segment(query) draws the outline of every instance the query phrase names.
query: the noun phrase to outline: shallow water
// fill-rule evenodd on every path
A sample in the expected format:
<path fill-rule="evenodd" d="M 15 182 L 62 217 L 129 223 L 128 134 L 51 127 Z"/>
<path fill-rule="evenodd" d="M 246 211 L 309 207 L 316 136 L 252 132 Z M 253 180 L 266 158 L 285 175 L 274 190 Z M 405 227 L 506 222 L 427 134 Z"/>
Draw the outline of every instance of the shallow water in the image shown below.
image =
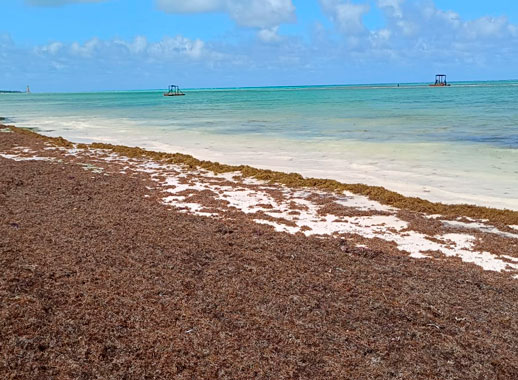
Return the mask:
<path fill-rule="evenodd" d="M 73 141 L 102 141 L 169 151 L 181 151 L 202 158 L 233 164 L 249 164 L 259 167 L 298 172 L 308 175 L 384 186 L 407 195 L 452 203 L 472 203 L 496 207 L 518 209 L 518 81 L 456 83 L 447 88 L 431 88 L 425 85 L 379 86 L 341 86 L 187 90 L 184 97 L 163 97 L 160 91 L 111 92 L 72 94 L 0 94 L 0 113 L 19 126 L 36 128 L 46 134 L 54 136 L 60 135 Z"/>

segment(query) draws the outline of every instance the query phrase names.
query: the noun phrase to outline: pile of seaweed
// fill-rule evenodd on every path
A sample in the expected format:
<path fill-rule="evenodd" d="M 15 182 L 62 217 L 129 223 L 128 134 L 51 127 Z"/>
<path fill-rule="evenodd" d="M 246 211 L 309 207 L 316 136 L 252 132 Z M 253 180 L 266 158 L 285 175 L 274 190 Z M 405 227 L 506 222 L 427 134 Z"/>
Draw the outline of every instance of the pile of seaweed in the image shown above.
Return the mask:
<path fill-rule="evenodd" d="M 453 260 L 414 260 L 403 254 L 359 248 L 340 238 L 311 238 L 274 232 L 270 227 L 255 224 L 245 216 L 237 220 L 214 219 L 178 213 L 161 204 L 150 189 L 151 179 L 112 172 L 108 175 L 87 171 L 63 154 L 61 161 L 17 161 L 0 158 L 0 378 L 13 379 L 96 378 L 155 379 L 329 379 L 350 378 L 373 379 L 518 379 L 518 280 Z M 43 149 L 42 140 L 31 134 L 0 133 L 0 150 L 19 146 Z"/>

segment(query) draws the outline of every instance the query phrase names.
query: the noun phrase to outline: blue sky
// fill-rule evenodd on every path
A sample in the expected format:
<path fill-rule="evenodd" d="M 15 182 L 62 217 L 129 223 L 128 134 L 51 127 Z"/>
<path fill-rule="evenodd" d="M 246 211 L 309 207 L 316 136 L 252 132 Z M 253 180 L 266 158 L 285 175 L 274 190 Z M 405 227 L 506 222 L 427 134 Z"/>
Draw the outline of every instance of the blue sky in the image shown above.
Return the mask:
<path fill-rule="evenodd" d="M 465 0 L 168 0 L 5 0 L 0 2 L 0 89 L 21 89 L 28 83 L 36 91 L 83 91 L 161 88 L 174 81 L 185 87 L 207 87 L 402 82 L 429 81 L 437 71 L 448 73 L 451 80 L 518 79 L 518 3 L 514 0 L 471 1 Z"/>

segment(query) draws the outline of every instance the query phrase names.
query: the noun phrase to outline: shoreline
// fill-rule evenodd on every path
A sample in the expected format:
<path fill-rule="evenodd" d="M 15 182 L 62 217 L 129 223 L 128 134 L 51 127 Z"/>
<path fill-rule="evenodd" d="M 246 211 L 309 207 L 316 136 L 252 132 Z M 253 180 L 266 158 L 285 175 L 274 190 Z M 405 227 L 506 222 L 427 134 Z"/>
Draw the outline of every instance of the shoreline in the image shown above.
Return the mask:
<path fill-rule="evenodd" d="M 198 167 L 220 173 L 239 171 L 245 176 L 293 187 L 310 187 L 337 192 L 346 191 L 365 196 L 380 203 L 417 212 L 423 212 L 431 214 L 439 214 L 453 217 L 464 216 L 477 219 L 486 219 L 492 222 L 510 225 L 518 225 L 518 210 L 482 206 L 473 204 L 457 203 L 456 204 L 436 202 L 412 196 L 406 196 L 381 186 L 376 186 L 357 183 L 357 184 L 344 183 L 334 179 L 306 177 L 294 172 L 289 173 L 267 169 L 259 169 L 249 165 L 229 165 L 206 160 L 201 160 L 189 154 L 154 151 L 141 148 L 99 142 L 87 143 L 73 143 L 60 137 L 52 137 L 40 134 L 30 129 L 13 126 L 8 126 L 22 133 L 33 133 L 43 139 L 67 146 L 77 145 L 84 148 L 105 149 L 131 157 L 144 157 L 167 162 L 188 165 L 192 167 Z"/>
<path fill-rule="evenodd" d="M 62 136 L 77 143 L 101 142 L 110 144 L 144 148 L 153 151 L 173 153 L 182 152 L 202 160 L 215 161 L 236 166 L 242 165 L 282 172 L 297 172 L 306 177 L 333 179 L 343 183 L 359 183 L 382 187 L 404 195 L 447 204 L 472 204 L 480 206 L 518 211 L 518 180 L 514 168 L 514 151 L 502 148 L 485 146 L 482 152 L 474 146 L 447 145 L 448 143 L 412 142 L 387 143 L 366 140 L 356 145 L 353 140 L 323 141 L 310 140 L 296 141 L 288 137 L 274 139 L 270 136 L 264 136 L 259 139 L 238 135 L 213 134 L 195 131 L 165 130 L 150 126 L 149 130 L 139 122 L 98 119 L 93 120 L 81 119 L 75 128 L 73 120 L 50 119 L 46 121 L 27 121 L 20 124 L 50 136 Z M 487 156 L 495 159 L 485 160 Z M 118 126 L 112 131 L 112 125 Z"/>

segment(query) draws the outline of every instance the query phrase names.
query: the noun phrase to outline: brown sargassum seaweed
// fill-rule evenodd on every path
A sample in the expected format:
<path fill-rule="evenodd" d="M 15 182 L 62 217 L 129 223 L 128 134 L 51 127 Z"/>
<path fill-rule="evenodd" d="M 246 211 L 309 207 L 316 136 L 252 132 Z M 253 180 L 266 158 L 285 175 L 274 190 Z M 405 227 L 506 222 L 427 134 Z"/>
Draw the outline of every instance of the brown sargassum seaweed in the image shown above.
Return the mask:
<path fill-rule="evenodd" d="M 518 212 L 513 210 L 492 208 L 465 204 L 446 204 L 430 201 L 415 197 L 408 197 L 380 186 L 371 186 L 363 184 L 347 184 L 332 179 L 312 178 L 307 178 L 298 173 L 287 173 L 271 170 L 254 168 L 248 165 L 230 165 L 198 159 L 190 155 L 179 153 L 170 153 L 150 151 L 139 147 L 131 147 L 101 143 L 83 144 L 76 145 L 61 137 L 50 137 L 39 134 L 31 130 L 12 126 L 6 126 L 16 133 L 29 134 L 57 146 L 68 148 L 76 147 L 82 149 L 104 149 L 131 158 L 146 158 L 170 164 L 182 164 L 194 169 L 198 168 L 208 170 L 217 173 L 240 172 L 243 177 L 249 177 L 273 183 L 281 184 L 293 188 L 300 188 L 309 187 L 339 193 L 346 191 L 365 196 L 380 203 L 402 209 L 429 214 L 439 214 L 446 217 L 456 217 L 463 216 L 478 219 L 486 219 L 497 225 L 509 225 L 518 224 Z"/>

